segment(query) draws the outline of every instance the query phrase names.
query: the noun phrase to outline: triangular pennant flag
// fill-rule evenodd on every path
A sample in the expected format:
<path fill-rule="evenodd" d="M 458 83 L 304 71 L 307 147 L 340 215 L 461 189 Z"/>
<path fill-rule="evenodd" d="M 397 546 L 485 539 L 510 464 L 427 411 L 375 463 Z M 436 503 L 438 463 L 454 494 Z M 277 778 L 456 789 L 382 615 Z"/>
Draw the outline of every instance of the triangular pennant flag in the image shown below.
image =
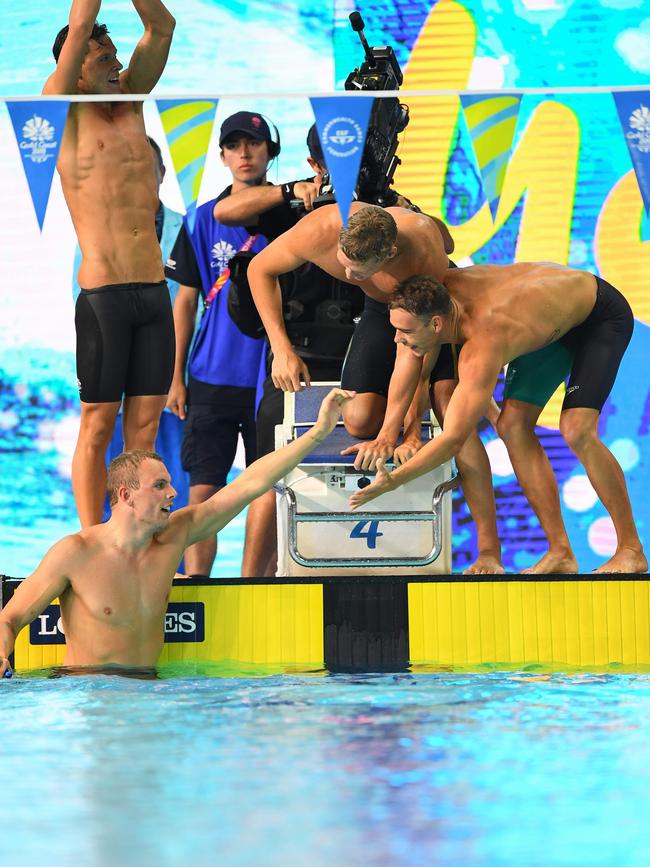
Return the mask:
<path fill-rule="evenodd" d="M 68 100 L 57 101 L 41 100 L 32 101 L 7 101 L 7 106 L 40 229 L 42 230 L 51 188 L 52 180 L 70 103 Z"/>
<path fill-rule="evenodd" d="M 310 99 L 322 150 L 341 214 L 343 225 L 347 225 L 350 207 L 354 194 L 365 144 L 368 123 L 373 104 L 373 98 L 365 96 L 345 97 L 315 97 Z"/>
<path fill-rule="evenodd" d="M 157 105 L 186 210 L 190 231 L 193 231 L 198 196 L 216 112 L 217 100 L 192 101 L 184 100 L 158 100 Z"/>
<path fill-rule="evenodd" d="M 521 99 L 521 95 L 509 94 L 461 95 L 461 104 L 472 141 L 477 164 L 481 174 L 485 196 L 489 204 L 493 220 L 495 220 L 506 171 L 510 159 Z"/>
<path fill-rule="evenodd" d="M 613 92 L 613 96 L 644 204 L 646 219 L 650 213 L 650 94 L 646 91 L 630 91 L 626 92 Z M 641 223 L 641 232 L 642 236 L 646 233 L 648 224 L 647 219 Z"/>

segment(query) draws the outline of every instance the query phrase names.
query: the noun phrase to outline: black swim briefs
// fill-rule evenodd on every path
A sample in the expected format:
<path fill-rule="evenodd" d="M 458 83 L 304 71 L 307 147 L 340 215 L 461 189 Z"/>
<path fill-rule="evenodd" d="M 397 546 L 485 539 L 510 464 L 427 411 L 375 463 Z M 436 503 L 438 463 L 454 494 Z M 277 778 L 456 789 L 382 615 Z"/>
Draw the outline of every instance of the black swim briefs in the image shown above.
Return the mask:
<path fill-rule="evenodd" d="M 571 371 L 562 408 L 591 408 L 601 410 L 613 387 L 622 358 L 632 337 L 634 325 L 634 317 L 629 304 L 621 292 L 604 280 L 596 276 L 597 291 L 595 305 L 586 320 L 565 335 L 561 342 L 575 352 Z"/>
<path fill-rule="evenodd" d="M 89 290 L 81 289 L 75 308 L 77 374 L 81 401 L 89 403 L 118 402 L 125 396 L 164 395 L 169 391 L 173 373 L 175 353 L 175 340 L 172 307 L 166 281 L 155 283 L 112 284 Z"/>
<path fill-rule="evenodd" d="M 534 352 L 513 359 L 508 366 L 504 397 L 542 406 L 546 404 L 558 386 L 568 378 L 562 409 L 585 408 L 601 410 L 611 391 L 624 353 L 632 336 L 634 321 L 631 309 L 626 299 L 617 289 L 599 277 L 595 277 L 597 289 L 595 303 L 589 316 L 578 326 L 572 329 L 559 340 Z"/>

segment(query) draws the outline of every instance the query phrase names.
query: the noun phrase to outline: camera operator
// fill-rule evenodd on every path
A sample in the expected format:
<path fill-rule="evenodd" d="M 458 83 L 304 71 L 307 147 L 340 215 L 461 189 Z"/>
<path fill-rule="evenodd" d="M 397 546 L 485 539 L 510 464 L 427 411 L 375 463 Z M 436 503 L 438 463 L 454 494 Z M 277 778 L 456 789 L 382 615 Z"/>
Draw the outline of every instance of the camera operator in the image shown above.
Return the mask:
<path fill-rule="evenodd" d="M 189 505 L 201 504 L 226 484 L 226 478 L 234 460 L 239 433 L 244 440 L 247 464 L 256 458 L 255 423 L 255 395 L 264 353 L 264 341 L 246 336 L 233 324 L 227 309 L 227 297 L 238 257 L 257 252 L 293 225 L 298 217 L 279 187 L 266 183 L 267 165 L 281 152 L 278 131 L 256 112 L 240 111 L 223 121 L 219 138 L 221 159 L 232 175 L 232 183 L 216 198 L 198 207 L 192 232 L 186 218 L 165 267 L 166 275 L 181 284 L 174 305 L 176 352 L 174 375 L 166 405 L 184 422 L 181 460 L 190 477 Z M 215 536 L 189 547 L 185 555 L 185 571 L 192 575 L 210 575 L 218 547 Z M 304 196 L 305 207 L 309 207 L 318 190 L 310 181 L 292 183 L 291 194 Z M 199 294 L 203 300 L 203 312 L 196 337 L 189 354 L 197 314 Z M 239 209 L 240 196 L 244 207 Z"/>

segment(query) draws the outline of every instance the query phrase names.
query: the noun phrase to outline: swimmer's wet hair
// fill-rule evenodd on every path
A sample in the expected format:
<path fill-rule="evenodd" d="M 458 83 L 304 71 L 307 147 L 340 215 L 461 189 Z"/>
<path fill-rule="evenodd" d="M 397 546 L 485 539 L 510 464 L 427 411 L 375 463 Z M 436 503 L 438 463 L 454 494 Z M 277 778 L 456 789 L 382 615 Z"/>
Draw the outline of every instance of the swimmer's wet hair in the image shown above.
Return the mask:
<path fill-rule="evenodd" d="M 451 300 L 448 290 L 443 284 L 431 277 L 425 276 L 413 276 L 401 282 L 389 298 L 388 305 L 390 309 L 403 309 L 415 317 L 428 320 L 435 315 L 448 315 L 451 310 Z"/>
<path fill-rule="evenodd" d="M 120 487 L 124 486 L 132 490 L 137 490 L 140 486 L 139 475 L 138 471 L 141 464 L 147 459 L 156 460 L 164 464 L 163 458 L 158 453 L 141 449 L 135 449 L 122 453 L 112 460 L 108 468 L 107 483 L 107 489 L 110 507 L 114 506 L 118 499 L 118 492 Z"/>
<path fill-rule="evenodd" d="M 366 262 L 370 260 L 381 262 L 389 257 L 397 239 L 397 226 L 392 216 L 382 208 L 374 205 L 367 205 L 350 216 L 347 226 L 341 229 L 339 236 L 339 246 L 346 257 L 356 262 Z"/>
<path fill-rule="evenodd" d="M 61 51 L 69 32 L 69 25 L 66 25 L 60 30 L 55 39 L 52 50 L 56 63 L 58 62 Z M 97 41 L 109 33 L 106 25 L 95 22 L 94 26 L 89 38 Z"/>

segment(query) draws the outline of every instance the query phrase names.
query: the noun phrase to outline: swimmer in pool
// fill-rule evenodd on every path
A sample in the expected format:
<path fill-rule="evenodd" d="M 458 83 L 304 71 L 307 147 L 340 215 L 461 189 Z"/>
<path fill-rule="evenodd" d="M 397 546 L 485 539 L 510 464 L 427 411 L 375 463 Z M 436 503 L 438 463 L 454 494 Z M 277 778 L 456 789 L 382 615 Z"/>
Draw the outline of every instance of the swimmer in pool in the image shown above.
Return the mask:
<path fill-rule="evenodd" d="M 450 398 L 442 434 L 424 446 L 411 460 L 390 474 L 381 465 L 375 482 L 350 498 L 353 509 L 451 459 L 463 445 L 487 407 L 502 366 L 510 363 L 505 406 L 496 427 L 505 441 L 523 489 L 553 546 L 553 530 L 561 520 L 557 485 L 552 470 L 509 429 L 508 400 L 538 403 L 541 387 L 551 386 L 541 406 L 568 374 L 569 380 L 560 418 L 561 434 L 583 465 L 593 487 L 611 517 L 617 536 L 617 550 L 611 559 L 594 571 L 609 573 L 643 573 L 649 568 L 634 521 L 624 475 L 617 461 L 598 437 L 598 419 L 612 387 L 623 355 L 633 333 L 633 315 L 628 302 L 616 288 L 592 274 L 549 263 L 523 263 L 506 266 L 476 266 L 447 272 L 444 286 L 426 275 L 405 280 L 389 300 L 391 321 L 396 329 L 396 340 L 418 357 L 445 343 L 459 344 L 458 385 Z M 537 571 L 577 572 L 577 563 L 548 560 Z M 544 356 L 567 350 L 567 363 L 550 363 Z"/>
<path fill-rule="evenodd" d="M 155 666 L 163 645 L 165 612 L 176 567 L 186 547 L 220 531 L 253 499 L 259 496 L 299 463 L 334 428 L 343 408 L 355 393 L 334 388 L 323 400 L 317 421 L 311 430 L 282 449 L 262 457 L 204 503 L 171 512 L 175 492 L 165 465 L 157 454 L 143 450 L 126 452 L 114 459 L 108 470 L 108 491 L 112 514 L 108 522 L 79 531 L 59 541 L 49 550 L 35 571 L 21 583 L 12 598 L 0 613 L 0 678 L 9 670 L 9 658 L 18 632 L 58 596 L 67 644 L 64 666 L 118 666 L 143 669 Z"/>

